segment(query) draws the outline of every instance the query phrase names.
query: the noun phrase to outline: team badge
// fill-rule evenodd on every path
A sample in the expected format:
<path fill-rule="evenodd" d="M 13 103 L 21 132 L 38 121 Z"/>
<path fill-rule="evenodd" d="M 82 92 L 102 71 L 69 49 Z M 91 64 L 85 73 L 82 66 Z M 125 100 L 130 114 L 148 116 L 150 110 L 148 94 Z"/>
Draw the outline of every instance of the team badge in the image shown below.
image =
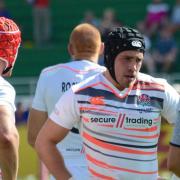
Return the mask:
<path fill-rule="evenodd" d="M 139 105 L 146 106 L 150 106 L 151 98 L 146 94 L 141 94 L 140 97 L 139 95 L 137 100 Z"/>

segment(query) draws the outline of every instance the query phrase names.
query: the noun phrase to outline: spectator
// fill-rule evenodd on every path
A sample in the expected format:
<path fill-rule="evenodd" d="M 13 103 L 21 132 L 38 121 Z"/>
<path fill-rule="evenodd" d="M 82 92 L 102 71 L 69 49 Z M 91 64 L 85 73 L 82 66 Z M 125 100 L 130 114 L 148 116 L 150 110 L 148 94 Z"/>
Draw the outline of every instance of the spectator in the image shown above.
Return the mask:
<path fill-rule="evenodd" d="M 103 42 L 105 40 L 107 35 L 109 32 L 110 31 L 116 27 L 120 26 L 123 24 L 118 20 L 115 10 L 112 8 L 108 8 L 104 10 L 102 19 L 100 23 L 99 29 L 101 33 L 102 39 Z M 101 55 L 98 62 L 100 65 L 104 65 L 104 57 L 105 56 Z"/>
<path fill-rule="evenodd" d="M 10 19 L 11 17 L 10 13 L 9 12 L 6 7 L 5 2 L 4 0 L 0 0 L 0 17 L 5 17 Z"/>
<path fill-rule="evenodd" d="M 175 31 L 180 30 L 180 0 L 176 0 L 176 4 L 174 6 L 172 10 L 171 19 L 172 26 L 173 28 L 173 32 L 177 32 Z"/>
<path fill-rule="evenodd" d="M 176 59 L 177 51 L 177 47 L 175 39 L 173 37 L 172 30 L 170 26 L 165 26 L 161 31 L 157 40 L 156 41 L 154 50 L 153 55 L 155 63 L 155 65 L 160 72 L 165 72 L 165 73 L 169 72 L 170 69 L 172 65 Z"/>
<path fill-rule="evenodd" d="M 37 46 L 39 47 L 48 46 L 46 45 L 50 42 L 51 36 L 51 15 L 49 5 L 50 7 L 50 0 L 36 0 L 32 2 L 31 1 L 33 8 L 33 12 L 34 30 L 34 39 Z M 31 0 L 27 0 L 29 1 Z"/>
<path fill-rule="evenodd" d="M 152 56 L 151 47 L 151 41 L 150 37 L 149 37 L 147 32 L 144 26 L 144 23 L 143 22 L 139 22 L 138 24 L 137 22 L 137 29 L 143 34 L 145 42 L 145 46 L 146 50 L 144 55 L 143 68 L 145 68 L 145 71 L 146 69 L 148 73 L 152 75 L 153 74 L 155 73 L 155 65 L 154 60 Z"/>
<path fill-rule="evenodd" d="M 170 6 L 162 1 L 164 0 L 152 0 L 152 1 L 147 7 L 147 12 L 145 20 L 145 23 L 146 29 L 149 35 L 150 36 L 154 35 L 161 27 L 168 23 L 169 7 Z"/>
<path fill-rule="evenodd" d="M 84 17 L 81 22 L 82 23 L 87 23 L 93 25 L 97 28 L 99 28 L 100 22 L 100 20 L 96 18 L 93 12 L 94 11 L 89 10 L 87 11 L 85 11 L 84 16 Z"/>
<path fill-rule="evenodd" d="M 18 102 L 16 105 L 16 110 L 15 115 L 16 125 L 18 125 L 23 124 L 27 122 L 28 114 L 28 110 L 25 110 L 22 102 Z"/>
<path fill-rule="evenodd" d="M 117 18 L 115 10 L 111 8 L 108 8 L 104 10 L 102 19 L 100 25 L 100 30 L 102 37 L 103 42 L 105 38 L 106 40 L 106 36 L 110 30 L 111 31 L 114 27 L 120 26 L 121 24 L 119 20 Z"/>

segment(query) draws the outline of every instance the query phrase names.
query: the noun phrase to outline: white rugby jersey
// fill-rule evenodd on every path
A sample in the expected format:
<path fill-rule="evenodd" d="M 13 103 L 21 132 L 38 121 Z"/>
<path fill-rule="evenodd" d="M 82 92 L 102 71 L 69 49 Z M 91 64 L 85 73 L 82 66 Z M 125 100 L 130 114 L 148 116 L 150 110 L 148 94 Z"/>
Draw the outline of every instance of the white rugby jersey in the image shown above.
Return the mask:
<path fill-rule="evenodd" d="M 71 129 L 75 123 L 80 122 L 86 157 L 88 162 L 88 168 L 93 179 L 124 180 L 156 180 L 158 175 L 157 152 L 157 146 L 160 130 L 161 116 L 165 117 L 172 124 L 177 117 L 177 105 L 179 102 L 179 96 L 175 90 L 164 80 L 151 77 L 151 76 L 139 73 L 138 80 L 129 88 L 120 91 L 115 87 L 101 74 L 90 78 L 79 84 L 74 86 L 60 98 L 53 112 L 50 116 L 50 119 L 61 126 Z"/>
<path fill-rule="evenodd" d="M 0 77 L 0 105 L 10 106 L 8 107 L 13 111 L 11 112 L 15 112 L 16 108 L 15 105 L 14 101 L 15 103 L 15 92 L 14 88 L 10 85 L 11 84 L 4 79 L 5 78 Z M 15 117 L 13 120 L 13 123 L 15 123 Z M 1 169 L 0 171 L 0 180 L 1 178 Z"/>
<path fill-rule="evenodd" d="M 33 100 L 32 107 L 35 109 L 42 111 L 48 112 L 48 116 L 50 114 L 55 105 L 55 104 L 65 91 L 67 91 L 71 86 L 72 85 L 76 84 L 82 81 L 86 78 L 88 77 L 104 71 L 105 67 L 99 65 L 94 63 L 87 60 L 82 60 L 80 61 L 75 61 L 67 63 L 61 64 L 60 64 L 46 68 L 41 72 L 40 77 L 38 81 L 37 87 L 34 99 Z M 82 140 L 79 134 L 72 133 L 68 133 L 70 134 L 64 139 L 64 141 L 58 144 L 58 149 L 62 151 L 61 152 L 63 155 L 65 159 L 66 165 L 70 164 L 72 166 L 80 166 L 85 165 L 84 157 L 83 155 Z M 75 161 L 71 161 L 74 159 L 78 159 L 79 162 Z"/>

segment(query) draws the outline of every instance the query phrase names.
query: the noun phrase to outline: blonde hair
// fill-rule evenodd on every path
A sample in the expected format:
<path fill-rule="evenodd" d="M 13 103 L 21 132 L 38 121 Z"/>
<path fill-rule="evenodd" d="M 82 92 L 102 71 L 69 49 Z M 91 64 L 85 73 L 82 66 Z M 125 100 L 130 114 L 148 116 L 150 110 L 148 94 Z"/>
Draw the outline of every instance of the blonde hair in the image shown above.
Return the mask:
<path fill-rule="evenodd" d="M 73 48 L 74 54 L 73 53 L 74 58 L 81 59 L 90 57 L 98 54 L 99 55 L 101 44 L 101 36 L 99 30 L 95 27 L 94 26 L 87 23 L 83 23 L 75 27 L 72 32 L 70 36 L 69 43 Z"/>

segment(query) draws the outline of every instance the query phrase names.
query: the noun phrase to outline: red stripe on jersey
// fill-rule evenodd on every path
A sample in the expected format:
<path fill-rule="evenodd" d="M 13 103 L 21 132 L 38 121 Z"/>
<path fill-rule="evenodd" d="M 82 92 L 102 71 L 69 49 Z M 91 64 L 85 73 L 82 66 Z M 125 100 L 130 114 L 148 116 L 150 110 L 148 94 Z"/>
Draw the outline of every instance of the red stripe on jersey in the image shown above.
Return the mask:
<path fill-rule="evenodd" d="M 105 127 L 109 127 L 113 128 L 114 125 L 112 124 L 97 124 L 97 126 Z"/>
<path fill-rule="evenodd" d="M 122 114 L 120 113 L 116 126 L 117 129 L 119 126 L 119 122 L 120 124 Z"/>
<path fill-rule="evenodd" d="M 86 70 L 80 70 L 73 68 L 70 67 L 65 65 L 58 65 L 56 66 L 43 71 L 43 72 L 47 72 L 55 70 L 53 69 L 62 68 L 67 69 L 74 72 L 79 74 L 83 74 L 93 70 L 97 69 L 97 67 L 94 67 L 90 69 Z"/>
<path fill-rule="evenodd" d="M 124 129 L 134 131 L 148 132 L 152 132 L 157 130 L 159 128 L 157 126 L 153 126 L 155 127 L 141 129 L 139 128 L 122 128 Z"/>
<path fill-rule="evenodd" d="M 87 122 L 88 123 L 90 121 L 89 118 L 83 117 L 82 118 L 83 122 Z"/>
<path fill-rule="evenodd" d="M 85 153 L 85 149 L 83 145 L 80 152 L 82 154 L 84 154 Z"/>
<path fill-rule="evenodd" d="M 98 173 L 92 169 L 90 168 L 87 169 L 95 176 L 104 180 L 115 180 L 117 179 L 107 176 L 103 175 L 99 173 Z"/>
<path fill-rule="evenodd" d="M 90 135 L 83 131 L 83 137 L 90 142 L 94 144 L 95 144 L 95 145 L 108 150 L 116 151 L 130 154 L 146 155 L 149 155 L 156 154 L 156 151 L 149 152 L 137 150 L 132 149 L 128 148 L 121 147 L 116 145 L 109 144 L 96 139 Z"/>
<path fill-rule="evenodd" d="M 144 172 L 131 169 L 128 169 L 117 166 L 119 167 L 116 166 L 113 166 L 111 165 L 96 159 L 91 156 L 92 155 L 86 154 L 87 159 L 97 166 L 102 167 L 100 168 L 110 169 L 123 171 L 132 173 L 141 174 L 155 174 L 158 172 L 156 171 L 150 171 Z"/>
<path fill-rule="evenodd" d="M 90 110 L 94 110 L 98 112 L 99 111 L 100 112 L 104 112 L 108 114 L 115 115 L 117 114 L 117 112 L 104 110 L 102 109 L 97 108 L 93 107 L 85 107 L 81 106 L 80 109 L 81 110 L 86 110 L 86 111 Z"/>
<path fill-rule="evenodd" d="M 156 83 L 152 83 L 148 82 L 138 81 L 134 86 L 132 89 L 134 90 L 138 89 L 145 90 L 157 90 L 164 91 L 165 89 L 164 85 Z"/>
<path fill-rule="evenodd" d="M 122 119 L 122 120 L 120 124 L 120 128 L 122 128 L 124 121 L 126 115 L 124 113 Z"/>

